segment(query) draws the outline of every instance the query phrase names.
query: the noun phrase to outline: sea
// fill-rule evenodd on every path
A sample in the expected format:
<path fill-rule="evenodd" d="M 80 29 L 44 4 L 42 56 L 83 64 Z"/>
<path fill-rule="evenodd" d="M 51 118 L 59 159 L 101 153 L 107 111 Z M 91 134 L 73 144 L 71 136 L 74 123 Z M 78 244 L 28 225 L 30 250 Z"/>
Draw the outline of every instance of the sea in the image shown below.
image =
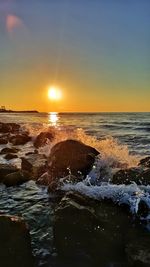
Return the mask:
<path fill-rule="evenodd" d="M 134 183 L 127 185 L 113 185 L 106 179 L 103 184 L 87 186 L 87 178 L 97 177 L 101 164 L 107 168 L 108 166 L 108 177 L 115 170 L 111 170 L 112 162 L 117 161 L 129 167 L 136 167 L 140 159 L 150 155 L 150 113 L 84 113 L 60 113 L 52 112 L 50 113 L 0 113 L 0 122 L 12 122 L 19 123 L 23 129 L 28 130 L 33 139 L 33 141 L 40 132 L 48 129 L 54 132 L 56 137 L 53 143 L 48 143 L 46 146 L 39 149 L 39 153 L 44 153 L 48 156 L 53 145 L 60 141 L 68 139 L 76 139 L 94 147 L 100 152 L 101 158 L 98 162 L 96 162 L 94 168 L 85 180 L 76 184 L 63 184 L 63 190 L 74 190 L 98 200 L 106 197 L 111 198 L 119 203 L 127 203 L 130 207 L 133 216 L 138 210 L 138 204 L 141 199 L 145 201 L 150 208 L 150 186 L 139 186 Z M 54 200 L 52 195 L 47 192 L 47 186 L 38 186 L 34 181 L 30 181 L 20 186 L 6 188 L 3 184 L 0 185 L 0 213 L 22 216 L 29 225 L 32 243 L 33 252 L 37 259 L 37 266 L 53 266 L 55 267 L 63 265 L 58 265 L 57 259 L 57 252 L 53 246 L 53 230 Z M 19 157 L 24 156 L 25 153 L 33 151 L 33 144 L 29 142 L 28 144 L 20 148 Z M 146 219 L 146 227 L 150 232 L 150 213 Z M 20 160 L 14 159 L 9 162 L 19 167 L 20 165 Z M 7 163 L 7 161 L 0 155 L 0 163 Z M 50 261 L 52 265 L 48 265 Z M 2 144 L 0 148 L 4 147 Z"/>

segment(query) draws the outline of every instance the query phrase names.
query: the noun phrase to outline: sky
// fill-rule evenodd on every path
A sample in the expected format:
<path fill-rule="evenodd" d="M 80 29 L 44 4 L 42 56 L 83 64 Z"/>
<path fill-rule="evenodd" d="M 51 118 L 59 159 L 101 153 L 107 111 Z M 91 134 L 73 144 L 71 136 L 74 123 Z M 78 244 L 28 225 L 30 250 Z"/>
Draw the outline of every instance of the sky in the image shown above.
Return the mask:
<path fill-rule="evenodd" d="M 150 111 L 150 0 L 114 0 L 0 0 L 0 105 L 5 105 L 7 108 L 15 110 L 27 110 L 35 109 L 39 111 L 48 112 L 52 111 L 67 112 L 71 111 L 84 112 L 98 112 Z M 62 99 L 56 102 L 49 100 L 47 94 L 47 90 L 52 85 L 61 88 L 62 92 Z"/>

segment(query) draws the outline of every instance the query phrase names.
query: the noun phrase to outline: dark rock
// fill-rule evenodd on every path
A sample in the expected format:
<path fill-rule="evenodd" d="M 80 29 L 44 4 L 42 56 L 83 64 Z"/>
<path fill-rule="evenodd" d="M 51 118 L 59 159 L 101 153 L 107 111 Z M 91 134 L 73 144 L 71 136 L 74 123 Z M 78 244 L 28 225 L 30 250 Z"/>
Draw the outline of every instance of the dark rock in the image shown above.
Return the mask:
<path fill-rule="evenodd" d="M 18 169 L 16 167 L 9 164 L 0 164 L 0 182 L 4 182 L 3 181 L 5 177 L 5 176 L 11 173 L 18 171 Z"/>
<path fill-rule="evenodd" d="M 3 182 L 6 186 L 10 187 L 8 186 L 15 186 L 20 185 L 30 180 L 31 178 L 30 174 L 28 172 L 22 171 L 18 171 L 16 172 L 11 173 L 7 175 L 6 175 L 4 179 L 3 178 Z"/>
<path fill-rule="evenodd" d="M 145 217 L 143 218 L 147 217 L 150 212 L 150 209 L 145 201 L 141 200 L 140 201 L 138 207 L 138 211 L 137 215 L 140 217 Z"/>
<path fill-rule="evenodd" d="M 29 134 L 25 133 L 23 134 L 18 134 L 10 137 L 9 142 L 13 144 L 14 145 L 23 145 L 30 141 L 31 141 L 31 137 L 27 135 Z"/>
<path fill-rule="evenodd" d="M 39 176 L 36 182 L 38 184 L 45 185 L 49 185 L 50 183 L 50 174 L 49 176 L 48 172 L 43 173 L 40 177 Z"/>
<path fill-rule="evenodd" d="M 47 160 L 45 156 L 40 154 L 29 154 L 31 155 L 27 155 L 29 156 L 25 158 L 21 158 L 22 162 L 21 165 L 21 169 L 24 171 L 30 172 L 31 175 L 33 179 L 35 179 L 39 178 L 42 174 L 46 172 L 47 168 Z"/>
<path fill-rule="evenodd" d="M 141 177 L 142 172 L 141 168 L 130 168 L 128 169 L 123 169 L 118 171 L 113 175 L 112 182 L 114 184 L 132 184 L 130 183 L 134 182 L 138 184 L 143 184 L 143 179 Z"/>
<path fill-rule="evenodd" d="M 28 152 L 25 154 L 26 156 L 36 154 L 38 154 L 38 150 L 35 149 L 33 152 Z"/>
<path fill-rule="evenodd" d="M 77 193 L 70 192 L 61 201 L 55 211 L 54 222 L 54 235 L 55 245 L 57 249 L 59 256 L 67 258 L 77 259 L 80 257 L 85 259 L 88 254 L 89 260 L 93 263 L 89 266 L 106 266 L 111 262 L 115 261 L 121 262 L 126 260 L 125 255 L 125 242 L 126 234 L 128 230 L 131 226 L 131 220 L 128 214 L 121 208 L 117 206 L 110 201 L 106 202 L 105 201 L 99 202 L 92 200 Z"/>
<path fill-rule="evenodd" d="M 3 133 L 9 133 L 7 132 L 11 133 L 18 132 L 20 128 L 20 125 L 19 125 L 15 123 L 4 123 L 0 122 L 0 132 Z"/>
<path fill-rule="evenodd" d="M 129 266 L 134 267 L 150 267 L 150 233 L 141 228 L 138 227 L 138 228 L 131 229 L 128 233 L 128 239 L 125 250 L 127 255 Z"/>
<path fill-rule="evenodd" d="M 59 257 L 74 260 L 80 258 L 82 258 L 84 264 L 88 256 L 88 263 L 90 262 L 89 266 L 110 266 L 110 265 L 122 267 L 122 266 L 135 267 L 148 267 L 150 262 L 150 234 L 142 228 L 139 222 L 133 220 L 129 211 L 129 207 L 119 206 L 113 203 L 110 199 L 106 200 L 96 201 L 78 194 L 80 193 L 69 192 L 62 199 L 55 211 L 54 218 L 54 238 L 55 244 Z"/>
<path fill-rule="evenodd" d="M 4 154 L 11 153 L 11 154 L 16 153 L 20 150 L 16 148 L 3 148 L 0 152 L 0 154 Z"/>
<path fill-rule="evenodd" d="M 34 265 L 34 261 L 31 250 L 31 242 L 28 228 L 24 221 L 21 218 L 13 216 L 0 215 L 0 266 L 3 267 L 20 267 L 18 266 L 27 267 L 33 267 Z"/>
<path fill-rule="evenodd" d="M 8 153 L 10 154 L 6 154 L 4 158 L 7 160 L 12 160 L 10 159 L 18 158 L 18 156 L 14 154 Z"/>
<path fill-rule="evenodd" d="M 36 138 L 34 142 L 34 146 L 37 148 L 41 147 L 45 145 L 46 145 L 47 141 L 47 140 L 52 141 L 53 141 L 54 137 L 54 133 L 50 132 L 41 132 Z"/>
<path fill-rule="evenodd" d="M 150 168 L 150 157 L 146 157 L 146 158 L 140 160 L 139 165 L 140 166 L 148 168 Z"/>
<path fill-rule="evenodd" d="M 0 136 L 0 145 L 3 144 L 7 144 L 8 142 L 8 137 L 6 137 Z"/>
<path fill-rule="evenodd" d="M 100 153 L 94 148 L 86 145 L 78 141 L 74 140 L 68 140 L 57 143 L 54 147 L 53 147 L 50 154 L 48 163 L 49 167 L 49 173 L 52 178 L 54 180 L 59 177 L 60 178 L 64 177 L 71 173 L 73 175 L 74 175 L 79 178 L 79 180 L 83 179 L 83 175 L 85 177 L 90 171 L 94 163 L 95 159 L 95 157 Z"/>
<path fill-rule="evenodd" d="M 150 183 L 150 168 L 148 169 L 143 171 L 140 177 L 141 180 L 143 185 L 149 185 Z"/>

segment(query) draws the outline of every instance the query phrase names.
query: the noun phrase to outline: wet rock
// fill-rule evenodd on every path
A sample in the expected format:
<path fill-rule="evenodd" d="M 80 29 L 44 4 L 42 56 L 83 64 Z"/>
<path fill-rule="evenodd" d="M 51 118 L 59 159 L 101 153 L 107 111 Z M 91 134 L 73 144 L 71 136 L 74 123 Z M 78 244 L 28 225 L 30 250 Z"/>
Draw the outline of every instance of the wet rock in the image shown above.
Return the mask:
<path fill-rule="evenodd" d="M 34 146 L 37 148 L 41 147 L 47 144 L 47 141 L 53 141 L 54 137 L 54 133 L 50 132 L 41 132 L 36 138 L 34 142 Z"/>
<path fill-rule="evenodd" d="M 123 267 L 121 266 L 136 267 L 148 267 L 150 252 L 150 237 L 148 232 L 143 230 L 139 222 L 133 220 L 129 212 L 129 208 L 123 205 L 119 206 L 108 199 L 99 201 L 99 202 L 74 192 L 68 192 L 62 199 L 55 211 L 54 222 L 54 236 L 55 244 L 59 257 L 74 259 L 82 259 L 84 264 L 87 259 L 90 266 L 116 266 Z"/>
<path fill-rule="evenodd" d="M 141 199 L 138 206 L 138 210 L 137 214 L 139 217 L 143 217 L 146 218 L 150 212 L 150 209 L 146 202 L 142 200 Z"/>
<path fill-rule="evenodd" d="M 130 219 L 127 213 L 119 207 L 114 204 L 110 201 L 106 201 L 99 202 L 92 200 L 77 193 L 69 193 L 63 198 L 58 206 L 55 211 L 54 224 L 54 235 L 55 245 L 57 249 L 58 253 L 60 257 L 82 258 L 82 259 L 86 260 L 87 255 L 92 264 L 94 264 L 90 266 L 104 266 L 109 263 L 115 261 L 121 262 L 126 260 L 124 255 L 125 251 L 125 242 L 126 232 L 129 228 L 131 226 Z"/>
<path fill-rule="evenodd" d="M 140 181 L 141 180 L 143 185 L 149 185 L 150 183 L 150 169 L 146 169 L 148 170 L 144 170 L 141 174 L 140 177 Z"/>
<path fill-rule="evenodd" d="M 38 154 L 29 154 L 31 155 L 27 155 L 29 156 L 25 158 L 21 158 L 22 162 L 21 163 L 21 169 L 24 171 L 26 171 L 30 173 L 32 177 L 32 179 L 36 179 L 40 177 L 42 174 L 46 172 L 47 168 L 47 159 L 44 155 Z"/>
<path fill-rule="evenodd" d="M 141 178 L 142 170 L 141 168 L 131 168 L 127 169 L 122 169 L 118 171 L 113 175 L 112 182 L 114 184 L 126 184 L 126 185 L 131 183 L 134 182 L 138 184 L 143 184 L 143 179 Z"/>
<path fill-rule="evenodd" d="M 30 180 L 31 178 L 30 174 L 28 172 L 22 171 L 16 171 L 18 172 L 14 172 L 7 175 L 5 177 L 3 180 L 3 182 L 7 187 L 11 186 L 15 186 L 20 185 Z"/>
<path fill-rule="evenodd" d="M 22 134 L 18 134 L 10 137 L 9 142 L 13 144 L 14 146 L 19 145 L 23 145 L 30 141 L 31 141 L 31 137 L 26 133 Z"/>
<path fill-rule="evenodd" d="M 4 179 L 6 175 L 7 175 L 14 172 L 18 171 L 17 167 L 13 166 L 9 164 L 0 164 L 0 182 L 3 182 Z"/>
<path fill-rule="evenodd" d="M 134 267 L 149 267 L 150 265 L 150 233 L 141 228 L 137 228 L 130 230 L 128 234 L 128 240 L 125 251 L 127 255 L 129 266 Z"/>
<path fill-rule="evenodd" d="M 0 145 L 3 144 L 7 144 L 8 142 L 8 137 L 6 137 L 0 136 Z"/>
<path fill-rule="evenodd" d="M 45 185 L 49 185 L 51 183 L 50 180 L 51 182 L 50 178 L 50 174 L 49 176 L 48 172 L 43 173 L 39 178 L 38 178 L 36 182 L 37 182 L 37 184 Z"/>
<path fill-rule="evenodd" d="M 27 226 L 23 220 L 23 219 L 13 216 L 0 215 L 0 266 L 3 267 L 16 267 L 20 266 L 25 267 L 32 267 L 34 266 L 34 262 L 31 250 L 31 245 L 29 231 Z"/>
<path fill-rule="evenodd" d="M 150 168 L 150 157 L 146 157 L 146 158 L 141 159 L 139 163 L 139 166 L 146 167 L 146 168 Z"/>
<path fill-rule="evenodd" d="M 10 159 L 18 158 L 18 156 L 14 154 L 8 153 L 10 154 L 6 154 L 4 158 L 7 160 L 12 160 Z"/>
<path fill-rule="evenodd" d="M 20 127 L 20 125 L 15 123 L 4 123 L 0 122 L 0 133 L 9 133 L 7 132 L 12 133 L 14 133 L 19 131 Z"/>
<path fill-rule="evenodd" d="M 0 152 L 0 154 L 5 154 L 9 153 L 13 154 L 14 153 L 18 153 L 19 149 L 15 148 L 3 148 Z"/>
<path fill-rule="evenodd" d="M 95 159 L 95 157 L 100 153 L 94 148 L 86 145 L 78 141 L 74 140 L 68 140 L 57 143 L 52 149 L 49 158 L 48 162 L 49 168 L 49 173 L 53 179 L 64 177 L 71 173 L 71 174 L 81 178 L 81 176 L 84 177 L 89 173 L 94 163 Z"/>
<path fill-rule="evenodd" d="M 36 154 L 38 154 L 38 150 L 35 149 L 33 152 L 28 152 L 25 154 L 26 156 Z"/>

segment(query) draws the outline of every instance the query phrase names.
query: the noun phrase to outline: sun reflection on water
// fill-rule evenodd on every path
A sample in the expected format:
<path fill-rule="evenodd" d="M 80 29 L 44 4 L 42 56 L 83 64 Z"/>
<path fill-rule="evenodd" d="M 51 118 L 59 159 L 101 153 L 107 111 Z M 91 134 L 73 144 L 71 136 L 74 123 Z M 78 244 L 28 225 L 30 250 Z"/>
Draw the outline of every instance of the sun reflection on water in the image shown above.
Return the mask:
<path fill-rule="evenodd" d="M 50 112 L 49 114 L 48 121 L 49 119 L 49 124 L 52 126 L 57 126 L 58 121 L 59 117 L 58 119 L 58 113 L 56 112 Z"/>

